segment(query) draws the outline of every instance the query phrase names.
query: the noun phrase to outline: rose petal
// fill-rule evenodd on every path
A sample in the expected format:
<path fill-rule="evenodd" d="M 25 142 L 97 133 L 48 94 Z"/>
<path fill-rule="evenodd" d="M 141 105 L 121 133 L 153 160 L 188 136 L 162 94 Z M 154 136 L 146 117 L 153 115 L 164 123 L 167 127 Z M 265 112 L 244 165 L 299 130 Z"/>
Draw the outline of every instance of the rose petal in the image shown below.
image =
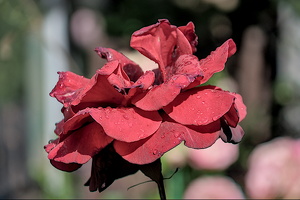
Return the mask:
<path fill-rule="evenodd" d="M 89 84 L 85 89 L 85 90 L 80 93 L 77 98 L 72 101 L 71 105 L 78 105 L 76 110 L 79 110 L 86 107 L 95 107 L 111 105 L 120 105 L 124 99 L 124 96 L 115 89 L 113 85 L 109 82 L 107 76 L 101 75 L 97 73 L 92 77 L 92 78 Z"/>
<path fill-rule="evenodd" d="M 223 128 L 222 131 L 221 130 L 220 135 L 221 139 L 225 142 L 236 144 L 240 142 L 242 139 L 244 135 L 244 132 L 241 126 L 239 125 L 238 124 L 235 128 L 231 127 L 228 126 L 228 127 L 230 130 L 230 134 L 228 134 Z"/>
<path fill-rule="evenodd" d="M 218 90 L 214 89 L 210 86 L 205 86 L 193 89 L 183 92 L 176 97 L 173 102 L 163 108 L 166 113 L 173 119 L 178 122 L 182 124 L 189 125 L 205 125 L 217 120 L 229 111 L 234 101 L 235 97 L 228 92 Z"/>
<path fill-rule="evenodd" d="M 161 157 L 165 153 L 179 144 L 184 140 L 186 146 L 192 148 L 206 148 L 212 145 L 216 141 L 219 136 L 220 128 L 220 122 L 218 121 L 205 126 L 186 126 L 179 124 L 175 122 L 164 121 L 159 128 L 156 133 L 149 137 L 145 139 L 135 142 L 129 143 L 118 141 L 114 141 L 113 145 L 117 153 L 119 153 L 123 158 L 132 163 L 139 164 L 145 164 L 150 163 Z"/>
<path fill-rule="evenodd" d="M 155 78 L 155 75 L 153 71 L 146 71 L 144 75 L 143 75 L 132 85 L 130 90 L 129 91 L 127 96 L 126 96 L 128 99 L 134 96 L 144 92 L 146 90 L 150 88 L 154 82 Z"/>
<path fill-rule="evenodd" d="M 172 55 L 173 61 L 174 61 L 181 55 L 188 54 L 186 55 L 191 55 L 193 52 L 191 45 L 189 41 L 183 33 L 178 29 L 176 29 L 176 33 L 177 37 L 176 45 Z"/>
<path fill-rule="evenodd" d="M 124 98 L 110 83 L 107 79 L 108 71 L 108 69 L 106 75 L 100 75 L 98 72 L 90 79 L 87 79 L 70 72 L 59 72 L 60 77 L 58 82 L 55 87 L 50 94 L 53 97 L 57 98 L 60 102 L 64 104 L 64 107 L 72 106 L 76 106 L 79 104 L 85 104 L 84 107 L 90 106 L 91 107 L 97 105 L 97 107 L 104 104 L 104 105 L 108 103 L 113 104 L 121 104 Z M 116 69 L 119 63 L 116 62 L 111 62 L 104 65 L 108 68 L 112 68 Z M 78 108 L 73 111 L 75 112 L 81 109 L 79 105 Z"/>
<path fill-rule="evenodd" d="M 224 69 L 227 59 L 234 54 L 236 50 L 236 46 L 233 40 L 231 39 L 230 39 L 225 42 L 208 56 L 204 59 L 200 60 L 200 66 L 203 71 L 204 78 L 203 76 L 203 78 L 199 84 L 202 84 L 209 80 L 210 78 L 214 73 L 222 71 Z"/>
<path fill-rule="evenodd" d="M 45 151 L 48 153 L 59 143 L 59 138 L 58 138 L 54 140 L 50 140 L 47 145 L 44 146 Z"/>
<path fill-rule="evenodd" d="M 239 116 L 238 111 L 234 102 L 228 112 L 224 115 L 224 119 L 225 119 L 227 124 L 232 127 L 236 127 L 239 121 Z"/>
<path fill-rule="evenodd" d="M 56 168 L 60 170 L 68 172 L 72 172 L 80 168 L 83 165 L 76 163 L 69 163 L 67 164 L 62 162 L 58 162 L 53 160 L 50 160 L 50 163 Z"/>
<path fill-rule="evenodd" d="M 146 71 L 145 74 L 144 74 L 131 86 L 134 87 L 138 87 L 143 89 L 144 90 L 148 89 L 154 82 L 155 78 L 155 73 L 152 71 Z"/>
<path fill-rule="evenodd" d="M 148 91 L 141 94 L 137 95 L 132 99 L 132 103 L 136 106 L 144 110 L 150 111 L 157 110 L 158 110 L 172 102 L 180 92 L 182 88 L 184 88 L 188 86 L 192 80 L 187 76 L 183 75 L 175 75 L 170 79 L 166 82 L 154 87 Z"/>
<path fill-rule="evenodd" d="M 73 131 L 79 129 L 87 124 L 94 122 L 94 121 L 90 115 L 89 112 L 90 109 L 93 109 L 91 108 L 88 108 L 81 110 L 78 112 L 71 118 L 65 122 L 63 126 L 63 131 L 61 135 L 60 133 L 60 139 L 61 141 L 68 137 L 71 134 L 73 134 Z"/>
<path fill-rule="evenodd" d="M 238 109 L 239 118 L 239 122 L 240 122 L 245 118 L 247 113 L 247 109 L 244 103 L 243 102 L 242 96 L 236 93 L 229 93 L 234 96 L 235 96 L 235 104 L 237 111 Z"/>
<path fill-rule="evenodd" d="M 94 155 L 107 145 L 112 142 L 113 139 L 107 136 L 100 125 L 95 122 L 87 125 L 75 131 L 57 145 L 49 152 L 48 157 L 49 159 L 54 160 L 58 162 L 69 163 L 73 163 L 84 164 Z"/>
<path fill-rule="evenodd" d="M 158 64 L 160 69 L 162 73 L 163 78 L 165 81 L 172 76 L 172 68 L 173 64 L 180 55 L 187 54 L 192 54 L 193 52 L 190 42 L 186 37 L 183 32 L 179 30 L 176 26 L 170 25 L 169 20 L 161 19 L 157 24 L 145 27 L 133 33 L 130 45 L 144 55 Z"/>
<path fill-rule="evenodd" d="M 144 111 L 138 108 L 132 107 L 134 108 L 115 108 L 105 107 L 107 108 L 89 109 L 89 113 L 103 128 L 106 134 L 111 137 L 117 140 L 128 142 L 133 142 L 138 140 L 143 139 L 153 134 L 157 130 L 161 123 L 162 119 L 157 111 Z"/>
<path fill-rule="evenodd" d="M 194 51 L 195 53 L 197 49 L 196 48 L 198 44 L 198 38 L 196 34 L 195 33 L 195 27 L 193 23 L 191 22 L 189 22 L 186 26 L 181 26 L 177 28 L 185 35 L 185 36 L 188 40 L 192 48 L 194 54 Z"/>
<path fill-rule="evenodd" d="M 176 40 L 176 26 L 171 26 L 168 20 L 161 20 L 155 24 L 141 29 L 133 33 L 130 44 L 131 47 L 137 50 L 145 56 L 159 64 L 160 67 L 168 66 L 171 61 L 171 56 L 174 49 L 175 44 Z"/>
<path fill-rule="evenodd" d="M 182 74 L 188 76 L 191 80 L 192 83 L 195 79 L 195 78 L 199 77 L 203 78 L 203 72 L 201 68 L 200 67 L 199 61 L 197 57 L 193 55 L 182 55 L 177 59 L 173 68 L 174 72 L 174 74 Z"/>
<path fill-rule="evenodd" d="M 50 93 L 50 96 L 54 97 L 60 102 L 63 104 L 67 104 L 73 101 L 73 99 L 77 97 L 77 96 L 85 87 L 89 82 L 90 80 L 88 79 L 68 71 L 66 72 L 58 72 L 59 76 L 59 79 L 57 83 L 53 89 Z"/>
<path fill-rule="evenodd" d="M 55 128 L 54 133 L 58 136 L 63 132 L 63 128 L 65 121 L 64 123 L 64 119 L 54 125 L 57 127 Z"/>
<path fill-rule="evenodd" d="M 128 76 L 130 80 L 135 82 L 142 74 L 143 76 L 143 70 L 134 62 L 121 53 L 109 48 L 97 47 L 95 50 L 100 57 L 107 59 L 107 61 L 111 62 L 112 61 L 118 61 L 118 63 L 119 63 L 123 73 L 125 72 L 127 78 Z M 102 70 L 101 68 L 100 71 Z M 125 79 L 125 74 L 124 77 Z"/>

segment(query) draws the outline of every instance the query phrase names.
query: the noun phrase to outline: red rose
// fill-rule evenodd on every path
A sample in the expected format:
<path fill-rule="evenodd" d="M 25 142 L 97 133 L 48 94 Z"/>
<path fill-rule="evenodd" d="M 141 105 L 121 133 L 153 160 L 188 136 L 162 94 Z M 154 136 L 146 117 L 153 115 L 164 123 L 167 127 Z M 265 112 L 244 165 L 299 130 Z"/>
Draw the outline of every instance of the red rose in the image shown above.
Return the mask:
<path fill-rule="evenodd" d="M 207 58 L 200 60 L 192 54 L 196 51 L 197 37 L 194 32 L 194 26 L 191 22 L 184 26 L 178 27 L 171 25 L 168 20 L 161 20 L 156 24 L 145 27 L 133 33 L 131 40 L 132 47 L 159 65 L 159 69 L 143 72 L 139 66 L 120 53 L 112 49 L 99 47 L 95 49 L 99 56 L 106 59 L 107 63 L 90 79 L 79 76 L 71 72 L 59 72 L 59 80 L 50 94 L 63 104 L 62 112 L 65 118 L 57 124 L 55 132 L 59 138 L 45 146 L 50 161 L 56 168 L 66 171 L 74 171 L 94 157 L 110 153 L 121 162 L 130 163 L 134 166 L 152 163 L 158 159 L 166 152 L 178 145 L 183 141 L 187 147 L 199 149 L 209 147 L 220 137 L 226 142 L 238 143 L 244 135 L 242 128 L 237 124 L 246 116 L 246 108 L 240 95 L 226 91 L 214 86 L 197 86 L 206 82 L 215 73 L 223 70 L 226 60 L 237 51 L 235 44 L 231 38 L 214 51 Z M 102 157 L 97 163 L 105 163 L 107 158 Z M 137 171 L 137 169 L 124 174 L 128 175 Z M 118 177 L 125 176 L 121 173 Z"/>

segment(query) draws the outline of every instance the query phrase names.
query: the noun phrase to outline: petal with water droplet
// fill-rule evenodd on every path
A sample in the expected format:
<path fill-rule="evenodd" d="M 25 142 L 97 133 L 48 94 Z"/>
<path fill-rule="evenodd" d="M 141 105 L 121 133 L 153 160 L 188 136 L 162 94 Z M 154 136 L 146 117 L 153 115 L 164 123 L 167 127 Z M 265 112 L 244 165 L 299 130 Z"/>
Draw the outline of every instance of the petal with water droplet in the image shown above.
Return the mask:
<path fill-rule="evenodd" d="M 163 108 L 166 113 L 173 119 L 178 122 L 187 125 L 205 125 L 217 120 L 230 110 L 230 109 L 233 104 L 235 97 L 228 92 L 219 90 L 219 89 L 215 90 L 213 86 L 205 86 L 193 89 L 180 93 L 173 102 Z M 221 95 L 221 98 L 217 97 Z"/>
<path fill-rule="evenodd" d="M 70 134 L 63 140 L 58 143 L 49 153 L 48 158 L 57 162 L 68 163 L 74 163 L 83 164 L 87 162 L 94 155 L 107 145 L 113 141 L 113 139 L 106 135 L 101 126 L 98 123 L 94 122 L 77 129 Z"/>
<path fill-rule="evenodd" d="M 167 105 L 174 100 L 181 90 L 189 85 L 191 81 L 188 77 L 189 76 L 181 75 L 174 75 L 166 82 L 162 83 L 162 84 L 155 87 L 154 87 L 148 91 L 140 94 L 132 98 L 132 103 L 138 107 L 144 110 L 158 110 Z"/>
<path fill-rule="evenodd" d="M 117 153 L 121 155 L 123 158 L 132 163 L 139 164 L 145 164 L 150 163 L 161 157 L 165 153 L 181 143 L 183 140 L 187 147 L 200 149 L 201 148 L 206 148 L 212 145 L 216 141 L 219 136 L 220 130 L 221 128 L 219 120 L 208 125 L 200 126 L 185 126 L 172 121 L 164 121 L 159 128 L 154 134 L 149 137 L 139 141 L 135 142 L 129 143 L 118 141 L 114 141 L 114 147 Z M 170 132 L 171 129 L 174 132 Z"/>
<path fill-rule="evenodd" d="M 90 109 L 89 112 L 93 119 L 97 121 L 103 128 L 106 134 L 111 137 L 117 140 L 128 142 L 133 142 L 138 140 L 143 139 L 153 134 L 157 130 L 161 123 L 162 119 L 157 111 L 145 111 L 135 107 L 131 108 L 112 108 L 109 107 L 105 108 Z"/>

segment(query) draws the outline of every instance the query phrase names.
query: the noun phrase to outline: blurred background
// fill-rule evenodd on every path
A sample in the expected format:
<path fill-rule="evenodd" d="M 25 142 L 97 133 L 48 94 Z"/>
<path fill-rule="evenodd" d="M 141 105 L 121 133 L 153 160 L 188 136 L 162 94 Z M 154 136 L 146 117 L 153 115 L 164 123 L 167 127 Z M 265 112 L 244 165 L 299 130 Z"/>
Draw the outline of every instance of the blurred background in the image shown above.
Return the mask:
<path fill-rule="evenodd" d="M 248 109 L 248 114 L 242 125 L 246 134 L 242 142 L 237 145 L 228 144 L 218 141 L 210 148 L 203 150 L 190 150 L 181 145 L 165 154 L 163 158 L 163 175 L 168 178 L 178 167 L 178 172 L 170 179 L 165 180 L 167 198 L 192 198 L 300 198 L 300 97 L 300 1 L 296 0 L 147 0 L 140 1 L 127 0 L 21 0 L 0 0 L 0 198 L 159 198 L 155 183 L 145 183 L 127 190 L 131 186 L 149 179 L 140 173 L 115 181 L 108 189 L 101 193 L 96 192 L 92 193 L 84 185 L 90 175 L 90 162 L 73 173 L 62 172 L 52 167 L 43 148 L 48 141 L 55 138 L 54 129 L 56 123 L 62 119 L 61 106 L 49 93 L 58 80 L 57 71 L 70 71 L 89 77 L 105 63 L 92 49 L 99 46 L 114 48 L 141 64 L 145 71 L 151 64 L 136 52 L 129 47 L 130 36 L 135 31 L 143 27 L 156 23 L 158 19 L 167 18 L 173 25 L 180 26 L 185 25 L 190 21 L 194 22 L 199 43 L 196 54 L 199 58 L 203 58 L 229 38 L 233 38 L 237 45 L 237 53 L 227 61 L 225 70 L 214 75 L 210 83 L 241 94 Z"/>

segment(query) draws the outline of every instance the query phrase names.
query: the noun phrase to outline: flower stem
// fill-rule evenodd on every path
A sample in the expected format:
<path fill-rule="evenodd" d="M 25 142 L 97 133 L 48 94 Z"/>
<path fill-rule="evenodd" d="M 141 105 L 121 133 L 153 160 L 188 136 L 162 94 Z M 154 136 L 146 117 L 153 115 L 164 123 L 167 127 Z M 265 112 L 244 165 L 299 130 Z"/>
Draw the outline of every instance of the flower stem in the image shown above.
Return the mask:
<path fill-rule="evenodd" d="M 162 200 L 166 200 L 166 195 L 164 185 L 162 173 L 158 182 L 156 182 L 158 186 L 160 198 Z"/>

